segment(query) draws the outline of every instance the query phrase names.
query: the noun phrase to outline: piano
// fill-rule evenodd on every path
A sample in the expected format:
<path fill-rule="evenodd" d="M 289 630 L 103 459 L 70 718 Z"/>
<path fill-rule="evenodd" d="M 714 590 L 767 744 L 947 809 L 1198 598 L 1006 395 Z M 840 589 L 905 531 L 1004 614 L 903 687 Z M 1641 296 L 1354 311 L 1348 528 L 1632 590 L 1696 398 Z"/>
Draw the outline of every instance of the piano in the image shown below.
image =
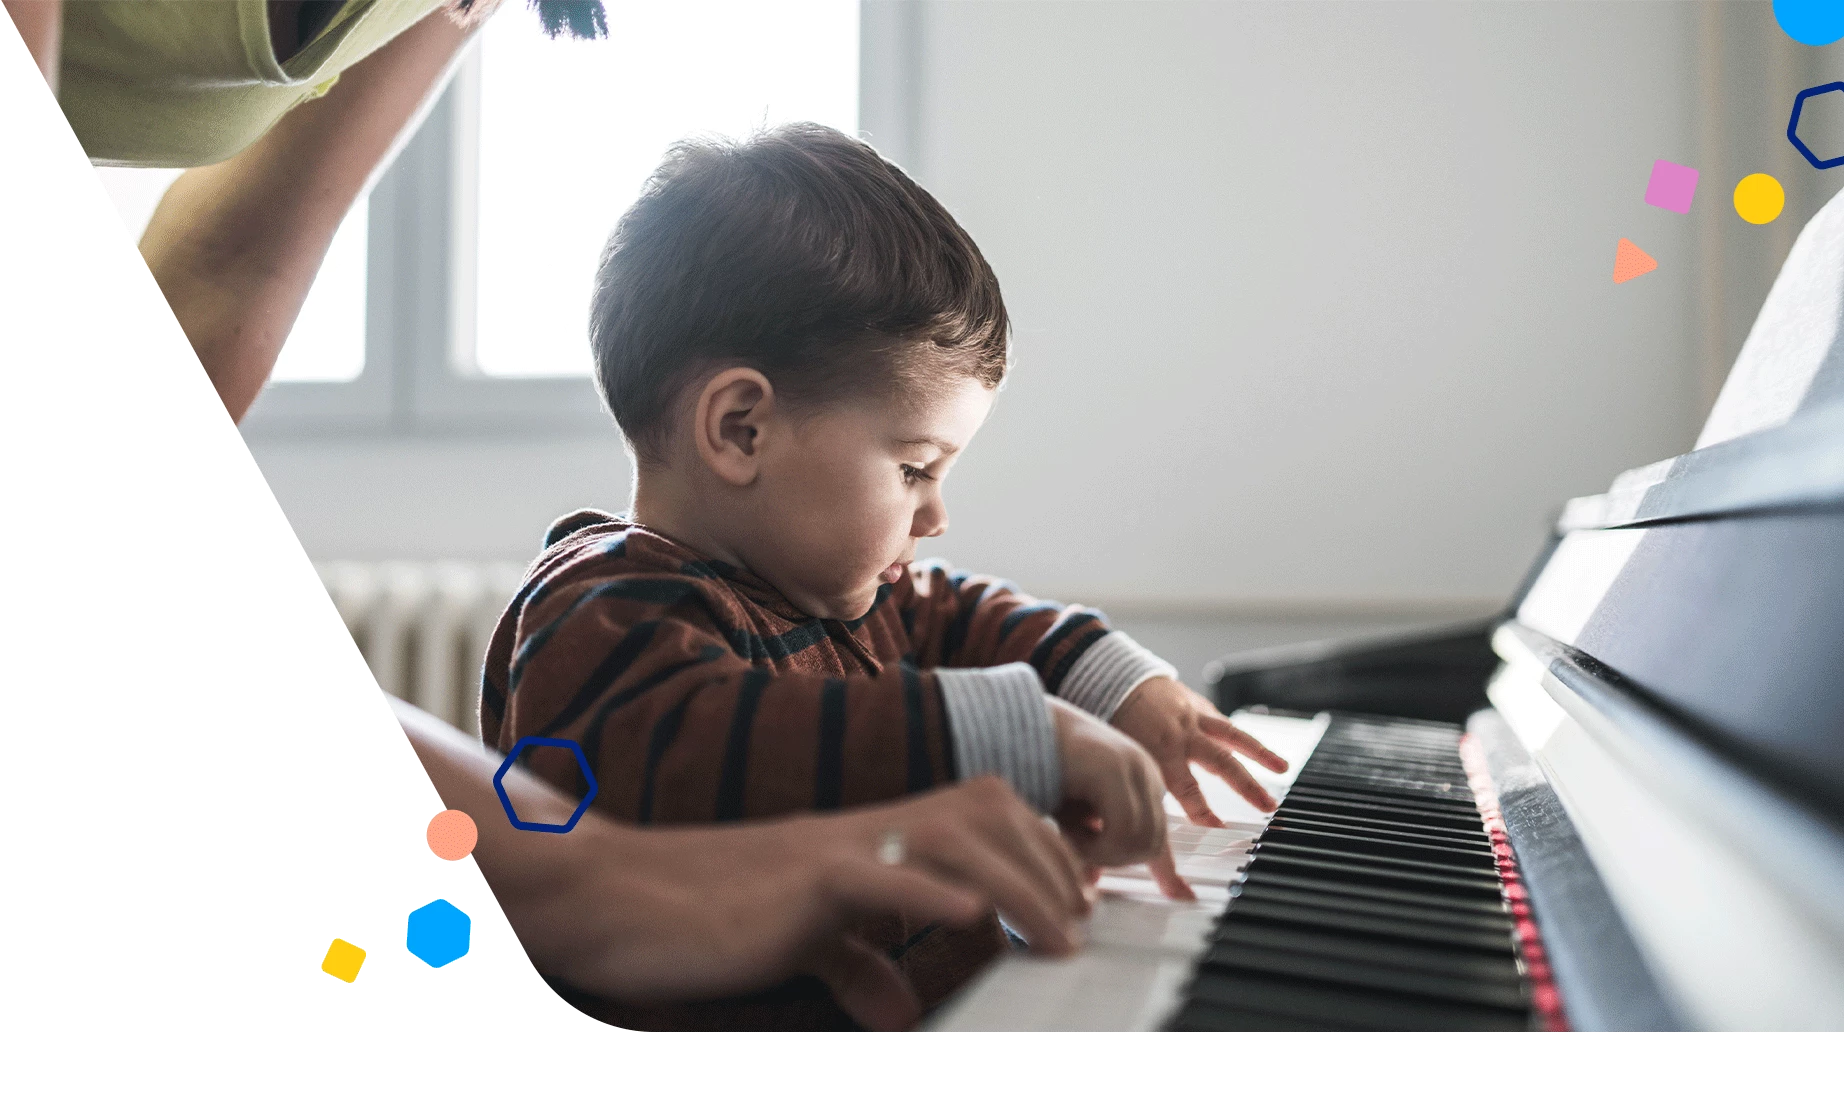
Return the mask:
<path fill-rule="evenodd" d="M 1813 217 L 1792 249 L 1692 452 L 1620 475 L 1605 493 L 1571 500 L 1523 586 L 1493 621 L 1359 643 L 1322 643 L 1240 655 L 1213 666 L 1217 705 L 1294 762 L 1286 775 L 1258 774 L 1282 802 L 1270 818 L 1217 791 L 1227 829 L 1193 828 L 1167 805 L 1179 866 L 1201 893 L 1195 906 L 1162 901 L 1142 868 L 1108 874 L 1085 952 L 1065 961 L 1008 955 L 934 1013 L 935 1029 L 1398 1030 L 1844 1029 L 1844 192 Z"/>

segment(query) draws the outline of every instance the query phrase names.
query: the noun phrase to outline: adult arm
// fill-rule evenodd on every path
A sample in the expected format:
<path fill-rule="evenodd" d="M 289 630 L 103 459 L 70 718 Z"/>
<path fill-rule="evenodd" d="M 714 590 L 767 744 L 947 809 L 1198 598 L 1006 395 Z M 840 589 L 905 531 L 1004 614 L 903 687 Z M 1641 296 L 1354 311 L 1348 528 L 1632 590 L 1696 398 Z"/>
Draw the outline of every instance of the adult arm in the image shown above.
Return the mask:
<path fill-rule="evenodd" d="M 490 786 L 498 764 L 478 743 L 425 712 L 393 698 L 400 721 L 447 806 L 469 813 L 480 831 L 474 857 L 538 970 L 576 988 L 632 1003 L 694 1000 L 753 991 L 802 973 L 816 974 L 831 987 L 842 1008 L 868 1027 L 897 1028 L 912 1025 L 918 1014 L 914 995 L 893 963 L 848 934 L 860 915 L 893 912 L 965 925 L 994 906 L 1042 953 L 1068 953 L 1079 943 L 1077 922 L 1089 909 L 1077 861 L 1061 839 L 997 779 L 984 778 L 892 805 L 767 823 L 644 831 L 618 824 L 591 810 L 567 836 L 515 830 Z M 551 823 L 567 819 L 575 803 L 521 769 L 512 769 L 504 783 L 522 817 Z M 893 865 L 880 857 L 893 831 L 902 837 L 904 860 Z"/>
<path fill-rule="evenodd" d="M 62 13 L 62 0 L 4 0 L 4 6 L 28 49 L 54 93 L 58 86 L 58 64 L 61 45 Z"/>
<path fill-rule="evenodd" d="M 187 170 L 167 191 L 142 237 L 141 252 L 233 419 L 240 420 L 265 384 L 337 229 L 353 202 L 371 185 L 432 104 L 469 34 L 438 9 L 343 73 L 328 94 L 295 107 L 254 144 L 226 162 Z"/>

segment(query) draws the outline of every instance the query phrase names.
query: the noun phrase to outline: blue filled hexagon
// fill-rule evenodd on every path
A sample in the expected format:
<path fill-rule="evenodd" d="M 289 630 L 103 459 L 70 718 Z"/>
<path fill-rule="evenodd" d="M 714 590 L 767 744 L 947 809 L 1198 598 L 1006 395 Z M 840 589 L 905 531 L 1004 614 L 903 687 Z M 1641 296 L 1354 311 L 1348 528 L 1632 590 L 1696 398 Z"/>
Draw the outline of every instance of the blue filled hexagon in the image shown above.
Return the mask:
<path fill-rule="evenodd" d="M 471 922 L 468 916 L 446 900 L 438 899 L 411 912 L 408 918 L 406 945 L 413 954 L 430 966 L 439 968 L 465 955 L 469 951 Z"/>

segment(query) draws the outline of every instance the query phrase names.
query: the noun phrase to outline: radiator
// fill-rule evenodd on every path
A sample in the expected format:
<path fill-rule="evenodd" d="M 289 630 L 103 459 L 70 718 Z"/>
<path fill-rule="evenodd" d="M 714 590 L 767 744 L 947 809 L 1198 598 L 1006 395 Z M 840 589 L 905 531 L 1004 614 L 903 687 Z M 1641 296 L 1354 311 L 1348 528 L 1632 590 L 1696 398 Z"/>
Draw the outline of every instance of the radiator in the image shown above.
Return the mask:
<path fill-rule="evenodd" d="M 329 561 L 315 565 L 342 618 L 382 689 L 478 736 L 477 704 L 482 663 L 495 622 L 520 582 L 525 567 L 510 563 Z"/>

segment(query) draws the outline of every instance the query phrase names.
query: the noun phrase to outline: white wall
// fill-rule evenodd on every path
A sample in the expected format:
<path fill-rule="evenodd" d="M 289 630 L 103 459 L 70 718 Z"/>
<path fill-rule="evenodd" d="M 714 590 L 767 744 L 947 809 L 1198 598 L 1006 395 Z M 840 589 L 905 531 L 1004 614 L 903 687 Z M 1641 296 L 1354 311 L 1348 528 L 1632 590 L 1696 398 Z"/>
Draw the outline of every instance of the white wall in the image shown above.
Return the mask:
<path fill-rule="evenodd" d="M 949 484 L 953 530 L 936 550 L 970 566 L 1004 572 L 1037 591 L 1147 614 L 1410 615 L 1480 610 L 1513 587 L 1562 498 L 1603 488 L 1615 471 L 1688 449 L 1707 403 L 1694 220 L 1642 204 L 1653 159 L 1698 163 L 1700 9 L 1676 4 L 1417 4 L 929 3 L 917 17 L 920 82 L 911 165 L 974 233 L 998 271 L 1017 324 L 1016 369 L 992 420 Z M 624 504 L 627 468 L 614 437 L 256 441 L 256 457 L 314 556 L 531 556 L 545 521 L 582 503 Z M 1662 262 L 1659 271 L 1619 287 L 1608 280 L 1617 237 L 1631 237 Z M 1707 181 L 1699 207 L 1724 206 L 1731 182 Z M 1765 276 L 1731 294 L 1758 306 Z"/>
<path fill-rule="evenodd" d="M 1688 220 L 1640 203 L 1653 158 L 1694 162 L 1688 116 L 1694 43 L 1683 8 L 1661 5 L 1135 4 L 949 4 L 929 11 L 919 170 L 985 247 L 1018 321 L 1017 378 L 957 482 L 955 553 L 1072 594 L 1184 600 L 1430 600 L 1502 595 L 1513 586 L 1561 498 L 1603 487 L 1614 471 L 1687 449 L 1696 423 Z M 1642 242 L 1663 264 L 1643 281 L 1611 285 L 1612 246 L 1621 234 Z"/>

